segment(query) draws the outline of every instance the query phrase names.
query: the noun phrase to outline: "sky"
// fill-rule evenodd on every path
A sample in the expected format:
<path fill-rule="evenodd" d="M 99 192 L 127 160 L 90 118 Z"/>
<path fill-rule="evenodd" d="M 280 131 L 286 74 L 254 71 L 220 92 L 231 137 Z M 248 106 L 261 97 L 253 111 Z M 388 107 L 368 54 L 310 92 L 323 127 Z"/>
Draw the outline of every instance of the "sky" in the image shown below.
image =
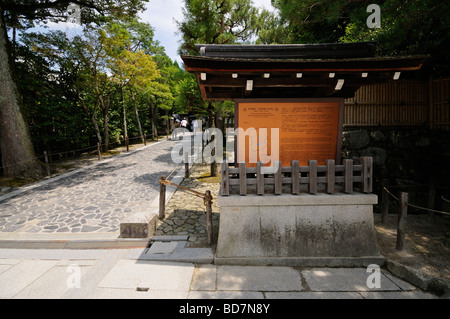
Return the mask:
<path fill-rule="evenodd" d="M 145 11 L 140 14 L 142 21 L 150 23 L 155 31 L 155 40 L 158 40 L 163 47 L 165 47 L 167 55 L 173 60 L 178 62 L 181 66 L 182 61 L 177 51 L 180 43 L 181 36 L 175 34 L 178 30 L 175 20 L 182 21 L 183 17 L 182 8 L 184 4 L 184 0 L 150 0 Z M 271 0 L 253 0 L 253 2 L 256 7 L 265 8 L 272 11 Z"/>

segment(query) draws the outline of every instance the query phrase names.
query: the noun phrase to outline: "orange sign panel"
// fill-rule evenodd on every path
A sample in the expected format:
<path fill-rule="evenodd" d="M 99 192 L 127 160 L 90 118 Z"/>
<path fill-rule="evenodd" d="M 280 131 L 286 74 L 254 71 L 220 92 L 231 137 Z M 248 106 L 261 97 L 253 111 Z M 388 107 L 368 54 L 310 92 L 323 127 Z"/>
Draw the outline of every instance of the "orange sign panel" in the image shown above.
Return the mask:
<path fill-rule="evenodd" d="M 316 100 L 312 102 L 307 101 L 293 102 L 264 102 L 237 102 L 237 133 L 238 137 L 237 142 L 238 162 L 243 161 L 245 153 L 245 162 L 250 166 L 255 166 L 256 161 L 263 161 L 265 166 L 271 166 L 273 161 L 280 160 L 283 166 L 290 166 L 291 160 L 298 160 L 301 165 L 307 165 L 309 160 L 317 160 L 319 165 L 324 165 L 326 159 L 337 159 L 340 146 L 338 142 L 341 124 L 339 120 L 342 109 L 342 100 L 322 101 Z"/>

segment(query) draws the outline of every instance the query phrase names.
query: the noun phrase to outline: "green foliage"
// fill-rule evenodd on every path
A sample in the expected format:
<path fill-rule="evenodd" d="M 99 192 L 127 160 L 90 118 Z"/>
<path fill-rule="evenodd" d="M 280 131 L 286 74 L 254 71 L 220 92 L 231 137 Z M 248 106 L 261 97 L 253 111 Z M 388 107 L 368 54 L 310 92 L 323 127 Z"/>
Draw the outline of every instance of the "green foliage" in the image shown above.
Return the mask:
<path fill-rule="evenodd" d="M 262 22 L 259 9 L 254 7 L 251 0 L 221 0 L 217 1 L 209 0 L 185 0 L 185 7 L 183 8 L 184 20 L 177 23 L 182 36 L 182 43 L 180 49 L 181 54 L 198 55 L 195 44 L 229 44 L 246 42 L 251 40 L 261 28 Z"/>
<path fill-rule="evenodd" d="M 41 33 L 24 33 L 16 48 L 16 64 L 20 90 L 24 97 L 24 109 L 29 119 L 34 142 L 38 150 L 64 151 L 70 149 L 78 149 L 94 144 L 99 136 L 103 144 L 107 135 L 111 144 L 123 140 L 123 105 L 125 109 L 129 136 L 133 137 L 139 134 L 136 112 L 141 112 L 141 120 L 144 134 L 151 132 L 152 121 L 158 127 L 165 130 L 165 119 L 171 114 L 177 82 L 184 76 L 184 71 L 169 59 L 158 42 L 153 40 L 153 30 L 150 25 L 129 19 L 106 24 L 85 26 L 83 34 L 70 37 L 60 31 L 52 31 Z M 150 106 L 156 108 L 150 113 Z"/>
<path fill-rule="evenodd" d="M 368 13 L 355 15 L 352 18 L 351 22 L 346 25 L 345 34 L 340 39 L 340 41 L 348 42 L 363 41 L 377 41 L 378 50 L 378 54 L 383 55 L 396 55 L 425 54 L 431 55 L 431 64 L 449 67 L 450 63 L 450 21 L 448 17 L 450 13 L 450 4 L 448 1 L 432 0 L 411 0 L 407 1 L 391 0 L 387 0 L 380 3 L 381 11 L 381 28 L 375 29 L 369 29 L 365 24 Z"/>
<path fill-rule="evenodd" d="M 278 15 L 268 17 L 264 26 L 259 33 L 258 43 L 323 43 L 377 41 L 377 54 L 392 56 L 398 55 L 427 54 L 431 56 L 429 63 L 432 67 L 432 71 L 436 74 L 450 71 L 450 21 L 448 17 L 450 13 L 450 2 L 438 0 L 381 0 L 377 1 L 365 0 L 358 1 L 338 0 L 277 0 L 272 3 L 277 9 Z M 381 9 L 381 27 L 372 29 L 367 26 L 366 21 L 371 13 L 366 11 L 368 6 L 373 3 L 379 5 Z"/>

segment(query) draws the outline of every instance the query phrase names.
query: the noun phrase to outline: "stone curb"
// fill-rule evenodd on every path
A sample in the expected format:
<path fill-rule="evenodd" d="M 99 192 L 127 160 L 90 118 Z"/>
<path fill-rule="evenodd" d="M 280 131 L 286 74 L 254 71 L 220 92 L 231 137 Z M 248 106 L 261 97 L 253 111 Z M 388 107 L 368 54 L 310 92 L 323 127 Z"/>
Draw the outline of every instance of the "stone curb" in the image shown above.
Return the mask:
<path fill-rule="evenodd" d="M 421 271 L 401 264 L 397 262 L 390 260 L 386 260 L 386 264 L 387 270 L 397 277 L 398 277 L 404 280 L 425 291 L 430 292 L 442 298 L 450 298 L 450 280 L 435 277 L 428 275 Z"/>
<path fill-rule="evenodd" d="M 150 240 L 149 238 L 143 239 L 123 239 L 119 238 L 117 239 L 103 239 L 81 240 L 0 240 L 0 248 L 13 249 L 89 249 L 115 249 L 120 248 L 124 249 L 131 248 L 144 248 L 149 246 Z"/>

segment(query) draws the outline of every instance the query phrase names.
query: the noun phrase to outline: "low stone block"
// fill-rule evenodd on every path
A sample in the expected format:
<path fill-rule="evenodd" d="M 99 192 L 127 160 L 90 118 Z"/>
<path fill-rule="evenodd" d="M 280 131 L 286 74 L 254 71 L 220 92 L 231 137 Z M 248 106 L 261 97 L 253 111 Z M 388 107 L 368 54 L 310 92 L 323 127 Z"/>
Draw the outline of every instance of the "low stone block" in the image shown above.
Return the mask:
<path fill-rule="evenodd" d="M 120 238 L 149 238 L 154 236 L 156 230 L 157 218 L 157 213 L 150 212 L 139 212 L 133 214 L 129 216 L 124 220 L 120 224 Z"/>

